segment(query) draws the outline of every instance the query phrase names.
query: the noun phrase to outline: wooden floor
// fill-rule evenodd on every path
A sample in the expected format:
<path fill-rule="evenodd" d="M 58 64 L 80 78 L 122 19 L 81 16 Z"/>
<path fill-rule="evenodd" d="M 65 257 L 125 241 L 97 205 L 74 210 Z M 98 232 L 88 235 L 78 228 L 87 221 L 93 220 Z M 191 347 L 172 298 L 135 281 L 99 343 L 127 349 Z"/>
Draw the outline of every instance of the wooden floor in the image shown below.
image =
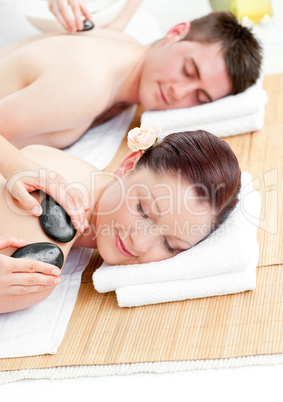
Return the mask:
<path fill-rule="evenodd" d="M 96 365 L 143 362 L 185 360 L 216 359 L 255 355 L 283 353 L 283 311 L 282 196 L 283 115 L 283 75 L 265 76 L 264 87 L 268 93 L 269 100 L 266 109 L 265 127 L 260 131 L 226 139 L 237 155 L 242 171 L 249 171 L 255 180 L 255 186 L 262 196 L 261 218 L 258 231 L 258 238 L 260 246 L 260 258 L 257 270 L 257 289 L 238 294 L 131 308 L 118 308 L 114 292 L 99 294 L 94 290 L 91 279 L 91 275 L 94 269 L 102 263 L 100 257 L 94 252 L 91 262 L 85 271 L 75 308 L 62 343 L 56 355 L 51 355 L 0 360 L 0 370 L 13 370 L 74 365 Z M 128 151 L 124 141 L 109 168 L 111 171 Z M 139 125 L 137 113 L 133 126 Z"/>

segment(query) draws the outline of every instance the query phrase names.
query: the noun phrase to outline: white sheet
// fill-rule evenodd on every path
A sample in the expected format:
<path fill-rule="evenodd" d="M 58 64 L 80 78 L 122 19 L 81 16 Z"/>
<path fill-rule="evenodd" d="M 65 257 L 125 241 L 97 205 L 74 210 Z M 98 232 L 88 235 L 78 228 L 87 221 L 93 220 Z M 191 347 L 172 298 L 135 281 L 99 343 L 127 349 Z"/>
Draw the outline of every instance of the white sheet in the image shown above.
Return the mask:
<path fill-rule="evenodd" d="M 28 356 L 47 354 L 55 354 L 62 340 L 74 307 L 75 302 L 80 287 L 81 275 L 87 264 L 93 251 L 90 249 L 77 248 L 79 249 L 72 249 L 67 259 L 61 276 L 62 282 L 45 301 L 34 306 L 21 311 L 3 314 L 0 315 L 0 358 Z"/>
<path fill-rule="evenodd" d="M 9 357 L 29 356 L 43 354 L 55 354 L 62 340 L 75 304 L 81 281 L 81 275 L 89 260 L 92 250 L 88 249 L 73 249 L 69 255 L 62 273 L 62 282 L 46 300 L 36 306 L 17 312 L 0 315 L 0 358 Z M 64 151 L 80 157 L 102 170 L 111 161 L 120 145 L 127 131 L 135 112 L 135 106 L 132 106 L 109 121 L 89 131 L 76 143 Z M 0 23 L 4 35 L 0 35 L 0 47 L 12 42 L 39 33 L 29 25 L 23 15 L 23 5 L 22 0 L 0 0 Z M 152 42 L 161 35 L 154 19 L 144 11 L 138 9 L 125 30 L 137 39 L 144 43 Z M 145 31 L 143 23 L 146 18 L 147 28 Z"/>

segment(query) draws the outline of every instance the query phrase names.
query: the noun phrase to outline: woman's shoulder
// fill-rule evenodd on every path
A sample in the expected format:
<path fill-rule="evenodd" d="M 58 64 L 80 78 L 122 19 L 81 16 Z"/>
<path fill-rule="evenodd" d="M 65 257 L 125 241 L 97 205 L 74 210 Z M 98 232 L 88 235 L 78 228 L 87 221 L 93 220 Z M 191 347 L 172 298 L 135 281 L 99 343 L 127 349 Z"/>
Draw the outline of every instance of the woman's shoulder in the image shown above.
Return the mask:
<path fill-rule="evenodd" d="M 34 162 L 50 170 L 58 173 L 62 175 L 70 182 L 85 182 L 88 178 L 91 173 L 100 172 L 97 168 L 91 164 L 75 156 L 71 155 L 64 151 L 51 147 L 43 145 L 30 145 L 23 148 L 21 151 L 24 155 Z"/>

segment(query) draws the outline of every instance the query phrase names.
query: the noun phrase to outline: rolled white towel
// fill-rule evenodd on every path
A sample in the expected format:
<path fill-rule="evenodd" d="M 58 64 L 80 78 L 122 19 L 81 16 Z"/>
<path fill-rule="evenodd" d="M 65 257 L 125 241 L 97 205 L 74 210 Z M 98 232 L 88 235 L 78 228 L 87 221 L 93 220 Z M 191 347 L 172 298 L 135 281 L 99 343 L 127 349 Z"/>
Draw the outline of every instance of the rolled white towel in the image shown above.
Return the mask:
<path fill-rule="evenodd" d="M 215 232 L 202 242 L 195 246 L 191 249 L 183 252 L 167 260 L 142 264 L 119 266 L 110 266 L 105 263 L 93 273 L 93 281 L 95 289 L 101 293 L 119 289 L 131 285 L 138 285 L 151 283 L 168 282 L 198 278 L 209 277 L 230 272 L 237 272 L 246 270 L 248 266 L 253 265 L 255 269 L 258 259 L 258 246 L 256 235 L 260 211 L 260 207 L 261 201 L 258 192 L 254 191 L 252 185 L 252 179 L 249 173 L 242 173 L 242 188 L 240 194 L 240 201 L 235 209 L 225 222 Z"/>
<path fill-rule="evenodd" d="M 162 127 L 162 136 L 175 132 L 182 131 L 188 131 L 198 129 L 204 129 L 211 132 L 219 137 L 241 134 L 261 129 L 264 123 L 265 106 L 268 99 L 266 91 L 262 87 L 262 76 L 255 84 L 240 94 L 227 96 L 214 102 L 189 108 L 160 111 L 147 111 L 142 114 L 141 118 L 141 122 L 145 122 L 152 126 L 158 125 Z"/>
<path fill-rule="evenodd" d="M 183 127 L 181 131 L 192 131 L 200 129 L 205 130 L 213 134 L 218 137 L 227 137 L 240 134 L 249 133 L 254 131 L 259 130 L 263 127 L 264 123 L 264 108 L 253 114 L 245 115 L 229 119 L 230 120 L 215 121 L 204 123 L 200 125 L 189 126 Z M 170 133 L 169 132 L 162 133 L 162 137 Z"/>
<path fill-rule="evenodd" d="M 175 281 L 159 282 L 137 285 L 132 285 L 123 287 L 116 290 L 117 299 L 119 307 L 130 307 L 174 301 L 179 301 L 183 300 L 238 293 L 249 290 L 253 290 L 256 286 L 256 260 L 252 264 L 243 271 L 226 273 L 200 278 Z"/>

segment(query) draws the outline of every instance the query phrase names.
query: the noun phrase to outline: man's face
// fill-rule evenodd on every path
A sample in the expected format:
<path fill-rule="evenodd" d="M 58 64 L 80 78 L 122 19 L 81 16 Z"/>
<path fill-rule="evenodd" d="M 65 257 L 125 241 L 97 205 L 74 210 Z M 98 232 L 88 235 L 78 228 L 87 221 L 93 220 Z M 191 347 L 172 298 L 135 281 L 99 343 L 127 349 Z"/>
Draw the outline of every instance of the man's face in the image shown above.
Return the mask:
<path fill-rule="evenodd" d="M 210 102 L 221 98 L 228 95 L 231 91 L 231 84 L 226 70 L 226 66 L 218 43 L 211 44 L 189 41 L 182 41 L 175 43 L 167 43 L 160 46 L 149 55 L 145 62 L 141 77 L 139 94 L 140 98 L 140 103 L 148 110 L 164 110 L 190 107 Z"/>

